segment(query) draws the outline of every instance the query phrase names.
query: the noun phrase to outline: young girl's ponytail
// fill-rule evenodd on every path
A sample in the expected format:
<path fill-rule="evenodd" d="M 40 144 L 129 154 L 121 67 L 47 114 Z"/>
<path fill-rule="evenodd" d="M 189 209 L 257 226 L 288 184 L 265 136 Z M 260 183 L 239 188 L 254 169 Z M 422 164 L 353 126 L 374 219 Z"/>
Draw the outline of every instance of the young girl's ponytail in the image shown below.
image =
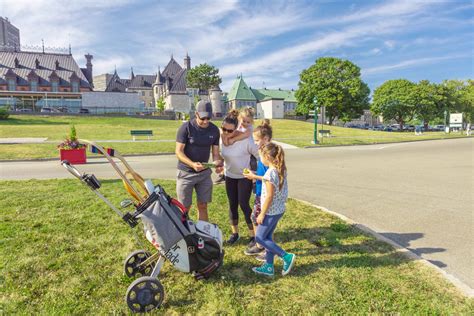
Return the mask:
<path fill-rule="evenodd" d="M 287 171 L 286 167 L 284 151 L 282 147 L 274 143 L 270 143 L 266 144 L 262 149 L 262 153 L 271 159 L 272 164 L 274 165 L 278 172 L 279 176 L 279 189 L 282 190 L 283 186 L 286 175 L 286 171 Z"/>
<path fill-rule="evenodd" d="M 276 145 L 276 149 L 275 166 L 280 176 L 279 177 L 279 189 L 281 190 L 283 186 L 285 177 L 286 177 L 286 170 L 285 157 L 284 152 L 282 147 L 278 145 Z"/>
<path fill-rule="evenodd" d="M 254 133 L 257 133 L 258 137 L 261 138 L 267 137 L 269 141 L 270 140 L 272 139 L 272 127 L 270 124 L 270 120 L 266 119 L 265 119 L 263 120 L 262 120 L 261 124 L 254 129 Z"/>

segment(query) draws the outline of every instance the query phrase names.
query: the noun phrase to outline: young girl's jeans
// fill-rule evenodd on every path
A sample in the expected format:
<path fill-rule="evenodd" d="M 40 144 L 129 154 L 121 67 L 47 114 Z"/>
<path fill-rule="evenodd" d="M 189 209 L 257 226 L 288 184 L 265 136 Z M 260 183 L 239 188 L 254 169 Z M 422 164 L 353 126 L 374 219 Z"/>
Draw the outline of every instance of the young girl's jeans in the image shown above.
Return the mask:
<path fill-rule="evenodd" d="M 278 215 L 266 215 L 264 219 L 263 224 L 258 225 L 256 233 L 256 241 L 266 249 L 266 262 L 273 265 L 274 260 L 274 256 L 277 255 L 281 257 L 287 253 L 282 249 L 272 240 L 272 236 L 278 222 L 284 214 L 280 214 Z"/>

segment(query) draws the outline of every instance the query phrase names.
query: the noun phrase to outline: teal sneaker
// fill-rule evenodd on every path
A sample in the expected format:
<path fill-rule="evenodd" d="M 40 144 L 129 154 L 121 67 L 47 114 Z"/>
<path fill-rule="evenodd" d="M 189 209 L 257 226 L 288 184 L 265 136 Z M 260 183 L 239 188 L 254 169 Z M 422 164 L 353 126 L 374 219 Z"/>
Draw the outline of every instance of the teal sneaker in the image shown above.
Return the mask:
<path fill-rule="evenodd" d="M 272 277 L 274 276 L 274 265 L 272 264 L 265 263 L 259 267 L 253 267 L 252 270 L 253 272 L 267 276 Z"/>
<path fill-rule="evenodd" d="M 288 253 L 282 257 L 283 262 L 283 266 L 282 275 L 284 276 L 288 274 L 291 270 L 294 264 L 296 255 L 294 254 Z"/>

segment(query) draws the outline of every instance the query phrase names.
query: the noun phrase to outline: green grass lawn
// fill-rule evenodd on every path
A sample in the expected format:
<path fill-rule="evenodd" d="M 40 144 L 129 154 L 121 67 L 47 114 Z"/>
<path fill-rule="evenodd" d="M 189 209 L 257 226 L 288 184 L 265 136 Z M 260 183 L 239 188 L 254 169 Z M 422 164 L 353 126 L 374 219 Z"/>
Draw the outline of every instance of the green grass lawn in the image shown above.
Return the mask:
<path fill-rule="evenodd" d="M 275 234 L 276 240 L 287 250 L 297 254 L 296 266 L 290 275 L 283 277 L 279 275 L 272 279 L 254 275 L 250 268 L 258 263 L 252 258 L 244 255 L 245 239 L 234 246 L 226 248 L 225 265 L 206 281 L 195 281 L 191 275 L 180 273 L 167 262 L 159 277 L 165 289 L 165 301 L 158 313 L 175 314 L 247 314 L 251 315 L 298 314 L 411 314 L 469 315 L 474 308 L 474 300 L 465 298 L 433 270 L 414 261 L 409 261 L 388 245 L 381 242 L 336 218 L 319 210 L 290 199 L 287 212 Z M 124 298 L 127 288 L 132 280 L 124 276 L 122 266 L 124 258 L 138 247 L 132 232 L 107 206 L 77 180 L 0 181 L 0 314 L 81 315 L 127 314 L 128 310 Z M 223 228 L 225 236 L 229 235 L 225 190 L 221 185 L 215 191 L 209 217 Z M 122 184 L 115 180 L 103 181 L 103 193 L 116 203 L 125 197 Z M 174 196 L 174 181 L 159 181 L 170 194 Z M 140 238 L 144 239 L 141 230 L 137 229 Z M 282 268 L 278 260 L 277 271 Z"/>
<path fill-rule="evenodd" d="M 13 115 L 7 120 L 0 120 L 0 138 L 43 137 L 58 143 L 67 135 L 71 124 L 75 124 L 78 137 L 90 140 L 131 140 L 130 130 L 137 129 L 151 129 L 154 133 L 153 140 L 174 140 L 177 130 L 182 123 L 181 121 L 143 119 L 127 117 L 65 116 L 41 116 Z M 386 142 L 393 142 L 426 139 L 434 139 L 460 137 L 460 133 L 452 133 L 447 135 L 442 132 L 426 133 L 422 136 L 416 136 L 412 133 L 381 132 L 344 128 L 326 125 L 323 129 L 330 129 L 332 136 L 322 139 L 320 146 L 337 145 L 368 144 Z M 274 139 L 300 147 L 312 146 L 314 124 L 313 123 L 290 120 L 272 120 L 274 131 Z M 48 158 L 58 157 L 56 143 L 47 143 L 45 144 L 22 144 L 0 145 L 0 160 Z M 113 143 L 101 142 L 102 145 L 112 147 L 118 150 L 123 154 L 136 154 L 173 153 L 175 146 L 173 142 L 139 142 Z M 214 123 L 220 125 L 219 120 Z M 322 129 L 321 124 L 317 128 Z"/>

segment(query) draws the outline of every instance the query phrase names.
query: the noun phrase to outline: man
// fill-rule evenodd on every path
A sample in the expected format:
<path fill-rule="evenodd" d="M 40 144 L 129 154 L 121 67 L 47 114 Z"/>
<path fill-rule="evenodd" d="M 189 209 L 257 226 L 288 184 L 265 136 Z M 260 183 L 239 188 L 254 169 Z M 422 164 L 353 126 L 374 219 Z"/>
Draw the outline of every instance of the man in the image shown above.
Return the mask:
<path fill-rule="evenodd" d="M 213 161 L 216 167 L 216 172 L 221 172 L 223 167 L 223 162 L 219 152 L 219 148 L 220 132 L 217 126 L 210 122 L 212 115 L 212 107 L 209 102 L 202 100 L 197 103 L 196 108 L 195 117 L 189 121 L 182 124 L 177 133 L 176 142 L 176 148 L 175 152 L 178 159 L 178 169 L 176 187 L 178 200 L 189 210 L 192 203 L 193 190 L 196 191 L 197 198 L 198 220 L 208 221 L 208 214 L 207 207 L 208 203 L 212 201 L 212 189 L 213 183 L 211 177 L 212 170 L 206 167 L 201 163 L 209 161 L 210 153 L 212 149 Z"/>

